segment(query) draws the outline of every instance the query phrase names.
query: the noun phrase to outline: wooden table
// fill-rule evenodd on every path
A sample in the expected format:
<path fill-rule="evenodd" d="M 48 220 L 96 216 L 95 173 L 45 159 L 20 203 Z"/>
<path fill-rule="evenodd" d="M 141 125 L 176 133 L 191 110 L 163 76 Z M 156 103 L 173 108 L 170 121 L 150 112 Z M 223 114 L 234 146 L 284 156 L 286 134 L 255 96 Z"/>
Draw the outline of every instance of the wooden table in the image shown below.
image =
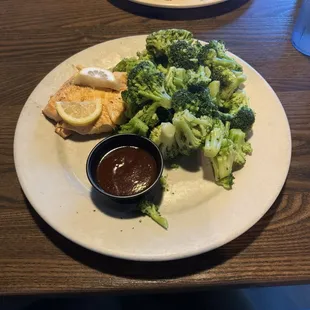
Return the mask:
<path fill-rule="evenodd" d="M 10 294 L 120 291 L 170 289 L 236 285 L 266 285 L 310 282 L 310 83 L 310 59 L 300 54 L 291 46 L 290 39 L 292 27 L 298 4 L 290 0 L 257 0 L 248 2 L 236 0 L 210 8 L 201 8 L 197 10 L 171 10 L 153 9 L 133 4 L 125 0 L 114 1 L 98 0 L 47 0 L 43 1 L 3 0 L 0 4 L 0 81 L 0 146 L 0 293 Z M 290 122 L 293 141 L 293 157 L 287 181 L 282 192 L 267 214 L 250 230 L 234 241 L 210 253 L 179 261 L 160 263 L 144 263 L 124 261 L 95 254 L 72 243 L 57 233 L 40 218 L 25 199 L 16 176 L 13 159 L 13 142 L 15 126 L 23 105 L 33 89 L 50 70 L 71 55 L 97 43 L 129 35 L 146 34 L 159 29 L 170 27 L 186 28 L 192 31 L 199 39 L 206 40 L 213 38 L 224 39 L 232 51 L 252 65 L 267 79 L 282 101 Z"/>

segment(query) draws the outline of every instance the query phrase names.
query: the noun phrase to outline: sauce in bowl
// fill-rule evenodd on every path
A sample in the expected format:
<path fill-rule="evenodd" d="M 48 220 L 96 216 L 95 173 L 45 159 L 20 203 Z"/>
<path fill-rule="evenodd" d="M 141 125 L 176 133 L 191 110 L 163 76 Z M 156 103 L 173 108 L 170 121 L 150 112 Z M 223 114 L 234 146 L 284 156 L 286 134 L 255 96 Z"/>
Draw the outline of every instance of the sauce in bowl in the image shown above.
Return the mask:
<path fill-rule="evenodd" d="M 122 146 L 124 147 L 119 147 L 107 153 L 101 160 L 96 171 L 97 180 L 101 188 L 108 193 L 117 196 L 130 196 L 141 192 L 151 186 L 156 180 L 158 173 L 158 168 L 154 157 L 148 152 L 142 148 L 131 146 Z"/>

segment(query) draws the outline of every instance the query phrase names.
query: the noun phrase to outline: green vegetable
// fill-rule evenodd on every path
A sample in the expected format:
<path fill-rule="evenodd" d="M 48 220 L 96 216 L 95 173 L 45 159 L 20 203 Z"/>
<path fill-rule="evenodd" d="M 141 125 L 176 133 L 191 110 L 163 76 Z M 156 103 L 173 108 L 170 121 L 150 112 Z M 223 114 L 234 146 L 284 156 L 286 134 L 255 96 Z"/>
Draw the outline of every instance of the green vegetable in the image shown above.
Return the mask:
<path fill-rule="evenodd" d="M 173 95 L 177 90 L 185 89 L 187 88 L 187 84 L 188 78 L 186 70 L 183 68 L 177 68 L 173 66 L 171 67 L 170 67 L 166 74 L 165 81 L 165 87 L 169 95 Z"/>
<path fill-rule="evenodd" d="M 175 137 L 177 143 L 181 154 L 188 155 L 194 150 L 197 150 L 203 143 L 206 136 L 210 131 L 212 127 L 212 121 L 210 118 L 206 117 L 197 118 L 187 110 L 181 112 L 177 112 L 174 116 L 173 120 L 173 124 L 176 130 Z"/>
<path fill-rule="evenodd" d="M 149 61 L 142 61 L 136 66 L 131 70 L 128 76 L 128 96 L 132 99 L 136 100 L 136 105 L 142 105 L 150 101 L 159 101 L 160 105 L 166 108 L 170 108 L 170 102 L 171 98 L 166 92 L 164 85 L 164 74 L 157 70 L 157 69 L 153 63 Z"/>
<path fill-rule="evenodd" d="M 172 97 L 171 104 L 172 107 L 177 113 L 186 109 L 188 110 L 197 117 L 205 116 L 214 117 L 223 117 L 231 119 L 233 117 L 222 113 L 218 110 L 218 106 L 214 103 L 210 95 L 210 92 L 208 88 L 197 86 L 192 85 L 188 90 L 180 90 L 174 93 Z"/>
<path fill-rule="evenodd" d="M 161 215 L 159 211 L 159 206 L 158 206 L 151 202 L 146 200 L 142 200 L 138 205 L 138 209 L 144 214 L 148 216 L 158 224 L 167 230 L 168 228 L 168 221 L 163 217 Z"/>
<path fill-rule="evenodd" d="M 239 165 L 244 165 L 246 161 L 246 155 L 248 155 L 252 153 L 252 148 L 250 143 L 245 141 L 246 134 L 241 130 L 239 129 L 231 129 L 229 132 L 229 139 L 234 143 L 234 147 L 236 152 L 235 163 Z"/>
<path fill-rule="evenodd" d="M 147 135 L 149 128 L 145 123 L 138 118 L 132 118 L 129 122 L 121 126 L 118 132 L 118 133 L 123 134 L 136 134 L 142 136 L 147 136 Z"/>
<path fill-rule="evenodd" d="M 171 166 L 171 169 L 177 169 L 181 166 L 180 165 L 173 163 L 175 164 L 171 164 L 170 168 Z"/>
<path fill-rule="evenodd" d="M 170 45 L 174 42 L 178 40 L 185 40 L 191 42 L 193 37 L 192 33 L 186 30 L 178 29 L 168 29 L 166 30 L 160 30 L 156 32 L 151 33 L 147 38 L 146 41 L 146 48 L 149 53 L 155 57 L 167 56 Z"/>
<path fill-rule="evenodd" d="M 165 82 L 165 87 L 169 95 L 173 95 L 176 91 L 180 90 L 185 89 L 185 90 L 193 86 L 199 86 L 205 88 L 207 87 L 211 80 L 210 78 L 211 72 L 208 67 L 199 66 L 197 71 L 193 70 L 186 70 L 183 68 L 177 68 L 172 65 L 166 73 Z"/>
<path fill-rule="evenodd" d="M 208 86 L 210 92 L 210 96 L 214 99 L 217 98 L 218 93 L 219 95 L 220 87 L 220 81 L 217 81 L 215 80 L 211 82 Z"/>
<path fill-rule="evenodd" d="M 249 106 L 249 100 L 241 86 L 246 79 L 241 66 L 227 52 L 224 41 L 212 40 L 207 45 L 202 45 L 198 40 L 194 39 L 192 33 L 181 29 L 168 29 L 155 32 L 147 37 L 145 50 L 137 53 L 137 57 L 125 58 L 114 67 L 114 71 L 128 72 L 127 89 L 121 93 L 126 108 L 125 114 L 129 120 L 126 124 L 119 126 L 119 133 L 132 133 L 149 137 L 159 148 L 165 160 L 172 160 L 181 154 L 188 155 L 195 150 L 202 149 L 204 156 L 210 159 L 213 169 L 216 183 L 228 189 L 232 187 L 234 178 L 233 173 L 234 166 L 241 166 L 245 164 L 246 158 L 252 151 L 251 143 L 246 142 L 246 134 L 252 127 L 255 120 L 255 113 Z M 157 215 L 158 208 L 150 203 L 146 209 L 154 211 Z"/>
<path fill-rule="evenodd" d="M 138 134 L 142 136 L 147 136 L 147 134 L 148 130 L 153 128 L 159 123 L 159 119 L 156 113 L 157 108 L 159 107 L 159 102 L 155 102 L 149 105 L 146 105 L 134 115 L 134 116 L 128 123 L 121 125 L 118 132 L 121 133 L 127 133 Z"/>
<path fill-rule="evenodd" d="M 230 113 L 234 113 L 242 106 L 248 106 L 248 98 L 243 90 L 239 90 L 234 93 L 233 93 L 231 97 L 228 101 L 224 101 L 222 105 L 222 107 L 230 111 L 228 112 Z"/>
<path fill-rule="evenodd" d="M 220 66 L 233 70 L 240 71 L 242 71 L 242 66 L 239 65 L 234 59 L 227 55 L 226 50 L 225 44 L 223 41 L 219 40 L 211 40 L 208 44 L 203 46 L 198 57 L 201 64 L 209 66 L 213 68 Z"/>
<path fill-rule="evenodd" d="M 175 67 L 179 68 L 197 70 L 199 66 L 199 64 L 198 55 L 200 51 L 201 45 L 196 43 L 185 40 L 180 40 L 176 41 L 171 44 L 167 54 L 168 58 L 168 64 Z"/>
<path fill-rule="evenodd" d="M 207 135 L 203 149 L 204 153 L 205 156 L 211 158 L 215 157 L 218 153 L 220 151 L 223 139 L 227 137 L 228 136 L 229 128 L 230 125 L 228 121 L 225 126 L 219 119 L 213 121 L 213 126 L 211 132 Z"/>
<path fill-rule="evenodd" d="M 176 130 L 174 126 L 169 122 L 163 122 L 152 130 L 149 137 L 159 148 L 162 154 L 164 159 L 172 159 L 179 155 L 179 151 L 178 146 L 175 139 L 175 134 Z"/>
<path fill-rule="evenodd" d="M 222 186 L 226 189 L 231 189 L 232 187 L 234 178 L 232 173 L 233 165 L 235 161 L 236 153 L 234 147 L 234 145 L 232 141 L 228 139 L 223 139 L 220 150 L 215 157 L 210 158 L 212 165 L 216 182 L 217 184 Z"/>
<path fill-rule="evenodd" d="M 137 65 L 140 61 L 134 57 L 130 57 L 132 58 L 125 58 L 120 61 L 113 69 L 113 72 L 125 72 L 129 73 L 133 67 Z"/>
<path fill-rule="evenodd" d="M 169 186 L 167 180 L 167 175 L 165 176 L 161 176 L 160 181 L 161 186 L 164 191 L 169 191 Z"/>
<path fill-rule="evenodd" d="M 246 77 L 242 72 L 236 71 L 231 70 L 222 66 L 216 66 L 218 67 L 213 67 L 211 76 L 212 80 L 215 80 L 220 81 L 220 90 L 219 94 L 220 98 L 225 100 L 229 99 L 232 95 L 246 79 Z"/>
<path fill-rule="evenodd" d="M 235 128 L 240 129 L 245 132 L 246 132 L 250 131 L 255 121 L 255 115 L 253 110 L 249 107 L 245 106 L 241 106 L 240 109 L 234 112 L 233 117 L 231 121 L 231 128 Z"/>
<path fill-rule="evenodd" d="M 187 86 L 189 87 L 194 86 L 198 86 L 206 88 L 209 84 L 211 81 L 211 77 L 210 79 L 211 74 L 211 70 L 206 66 L 199 66 L 197 70 L 198 71 L 191 70 L 187 70 Z"/>

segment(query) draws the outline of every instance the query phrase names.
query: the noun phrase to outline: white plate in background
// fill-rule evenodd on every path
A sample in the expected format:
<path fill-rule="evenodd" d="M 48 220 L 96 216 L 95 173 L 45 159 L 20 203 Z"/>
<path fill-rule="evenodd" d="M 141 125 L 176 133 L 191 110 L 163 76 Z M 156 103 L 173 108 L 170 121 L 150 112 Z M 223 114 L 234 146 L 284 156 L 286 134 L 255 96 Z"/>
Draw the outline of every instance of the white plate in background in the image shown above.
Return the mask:
<path fill-rule="evenodd" d="M 145 5 L 154 7 L 175 8 L 175 9 L 180 8 L 193 8 L 207 6 L 217 4 L 228 0 L 130 0 L 130 1 Z"/>

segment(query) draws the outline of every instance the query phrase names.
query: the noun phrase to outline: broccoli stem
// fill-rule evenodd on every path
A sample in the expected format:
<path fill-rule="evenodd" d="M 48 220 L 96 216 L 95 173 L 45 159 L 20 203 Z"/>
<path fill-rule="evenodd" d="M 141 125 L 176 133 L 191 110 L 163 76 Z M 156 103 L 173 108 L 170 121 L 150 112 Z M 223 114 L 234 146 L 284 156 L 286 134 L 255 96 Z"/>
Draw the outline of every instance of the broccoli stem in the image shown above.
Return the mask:
<path fill-rule="evenodd" d="M 220 81 L 215 81 L 217 80 L 213 81 L 208 85 L 209 91 L 210 89 L 210 94 L 212 98 L 216 98 L 220 90 Z"/>

